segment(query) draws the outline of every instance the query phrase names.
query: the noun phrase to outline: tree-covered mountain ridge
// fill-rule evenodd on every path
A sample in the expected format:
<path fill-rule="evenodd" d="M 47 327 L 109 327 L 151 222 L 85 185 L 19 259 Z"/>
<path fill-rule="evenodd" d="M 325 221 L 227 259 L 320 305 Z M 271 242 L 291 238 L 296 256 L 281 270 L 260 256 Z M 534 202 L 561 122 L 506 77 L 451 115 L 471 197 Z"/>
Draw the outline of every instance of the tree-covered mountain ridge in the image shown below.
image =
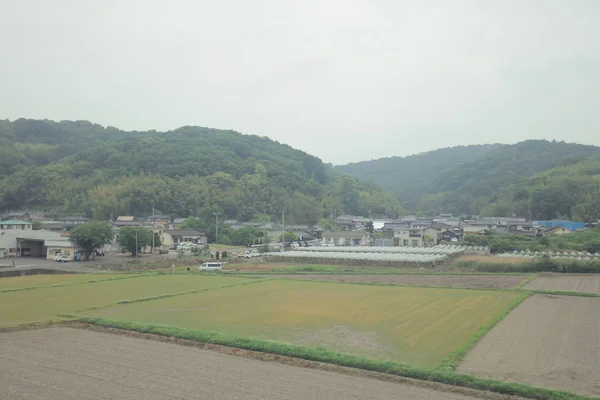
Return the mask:
<path fill-rule="evenodd" d="M 396 198 L 373 183 L 360 181 L 350 176 L 336 174 L 318 158 L 265 137 L 246 135 L 234 131 L 188 126 L 165 132 L 151 131 L 125 131 L 112 127 L 106 127 L 86 121 L 60 121 L 20 119 L 14 121 L 0 120 L 0 210 L 37 209 L 52 211 L 60 215 L 82 215 L 97 219 L 107 219 L 112 215 L 148 215 L 153 207 L 162 213 L 182 217 L 194 216 L 209 208 L 221 213 L 222 217 L 247 220 L 280 216 L 284 210 L 287 223 L 316 223 L 320 218 L 336 213 L 400 215 L 403 210 Z"/>
<path fill-rule="evenodd" d="M 507 216 L 515 214 L 533 219 L 571 218 L 585 221 L 600 219 L 600 201 L 598 181 L 598 173 L 600 166 L 600 147 L 570 143 L 542 140 L 530 140 L 511 145 L 463 146 L 441 149 L 409 157 L 384 159 L 338 167 L 338 171 L 351 174 L 361 179 L 368 179 L 395 194 L 411 212 L 437 213 L 443 212 L 460 215 Z"/>

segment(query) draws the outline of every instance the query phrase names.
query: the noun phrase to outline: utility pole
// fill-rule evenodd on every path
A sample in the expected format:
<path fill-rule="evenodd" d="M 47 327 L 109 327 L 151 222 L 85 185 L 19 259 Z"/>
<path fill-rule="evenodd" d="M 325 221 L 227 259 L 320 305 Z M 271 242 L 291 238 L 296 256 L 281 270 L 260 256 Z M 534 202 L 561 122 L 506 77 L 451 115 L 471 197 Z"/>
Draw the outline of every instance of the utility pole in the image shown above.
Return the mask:
<path fill-rule="evenodd" d="M 154 202 L 152 202 L 152 227 L 153 225 L 152 234 L 152 254 L 156 253 L 155 252 L 155 247 L 154 249 L 155 243 L 154 237 L 155 233 L 155 225 L 156 227 L 155 220 L 155 213 Z"/>
<path fill-rule="evenodd" d="M 220 213 L 221 212 L 217 212 L 212 214 L 215 215 L 216 219 L 216 231 L 215 242 L 215 246 L 218 242 L 218 217 Z"/>
<path fill-rule="evenodd" d="M 138 232 L 136 231 L 135 237 L 136 241 L 135 254 L 136 259 L 138 256 L 138 248 L 139 250 L 138 243 Z"/>
<path fill-rule="evenodd" d="M 285 208 L 283 208 L 282 213 L 282 252 L 285 246 Z"/>

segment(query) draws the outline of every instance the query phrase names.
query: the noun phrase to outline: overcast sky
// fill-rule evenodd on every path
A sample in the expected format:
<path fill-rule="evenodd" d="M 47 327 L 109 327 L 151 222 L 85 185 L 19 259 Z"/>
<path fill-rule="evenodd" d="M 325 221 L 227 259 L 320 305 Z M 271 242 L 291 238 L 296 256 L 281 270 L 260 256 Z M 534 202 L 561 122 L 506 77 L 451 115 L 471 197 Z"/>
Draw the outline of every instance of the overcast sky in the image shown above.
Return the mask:
<path fill-rule="evenodd" d="M 0 118 L 83 119 L 128 130 L 169 130 L 184 125 L 197 125 L 265 136 L 311 153 L 335 164 L 397 155 L 401 156 L 447 146 L 496 142 L 513 143 L 534 137 L 600 145 L 600 0 L 302 0 L 207 1 L 203 0 L 0 0 Z"/>

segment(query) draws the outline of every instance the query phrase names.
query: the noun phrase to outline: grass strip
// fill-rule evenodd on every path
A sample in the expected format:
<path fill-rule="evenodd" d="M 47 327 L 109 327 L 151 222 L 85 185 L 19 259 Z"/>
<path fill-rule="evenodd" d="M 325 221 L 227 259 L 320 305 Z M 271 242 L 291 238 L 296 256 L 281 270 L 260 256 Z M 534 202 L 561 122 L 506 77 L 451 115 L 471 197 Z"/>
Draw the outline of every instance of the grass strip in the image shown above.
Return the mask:
<path fill-rule="evenodd" d="M 30 290 L 37 289 L 58 287 L 69 286 L 92 283 L 104 282 L 143 277 L 154 276 L 158 274 L 138 274 L 136 275 L 130 275 L 121 277 L 117 277 L 102 279 L 93 279 L 86 281 L 75 282 L 69 283 L 61 283 L 42 286 L 33 286 L 29 287 L 17 288 L 6 289 L 0 290 L 0 293 L 13 292 Z"/>
<path fill-rule="evenodd" d="M 440 272 L 434 271 L 430 272 L 416 271 L 408 271 L 404 270 L 400 271 L 389 270 L 391 271 L 381 270 L 345 270 L 333 272 L 327 271 L 302 271 L 296 270 L 286 271 L 278 270 L 266 271 L 224 271 L 228 275 L 285 275 L 368 275 L 412 275 L 435 276 L 439 275 L 458 276 L 520 276 L 529 275 L 529 272 L 451 272 Z"/>
<path fill-rule="evenodd" d="M 142 297 L 134 299 L 117 301 L 116 304 L 128 304 L 147 301 L 177 296 L 202 292 L 207 291 L 220 289 L 248 284 L 259 282 L 263 282 L 269 280 L 269 279 L 256 278 L 256 279 L 244 282 L 216 287 L 202 288 L 184 292 L 170 293 L 159 295 Z M 97 309 L 102 307 L 96 307 Z M 89 308 L 85 310 L 89 310 Z"/>
<path fill-rule="evenodd" d="M 600 294 L 594 293 L 584 292 L 562 291 L 540 290 L 527 290 L 530 292 L 534 294 L 545 294 L 549 295 L 568 296 L 585 297 L 589 297 L 593 298 L 596 297 L 600 297 Z"/>
<path fill-rule="evenodd" d="M 591 400 L 591 397 L 576 394 L 557 390 L 534 387 L 519 383 L 510 383 L 480 378 L 464 374 L 459 374 L 453 371 L 444 371 L 437 369 L 429 369 L 416 367 L 392 361 L 375 360 L 349 354 L 335 352 L 320 348 L 313 348 L 277 342 L 246 338 L 215 332 L 185 329 L 170 326 L 147 324 L 132 321 L 114 320 L 97 317 L 66 315 L 74 318 L 73 322 L 78 322 L 101 326 L 209 343 L 315 361 L 379 372 L 421 380 L 437 382 L 457 386 L 540 400 Z"/>
<path fill-rule="evenodd" d="M 530 282 L 537 278 L 539 276 L 536 274 L 532 274 L 528 276 L 515 287 L 515 289 L 522 289 Z"/>
<path fill-rule="evenodd" d="M 435 368 L 442 371 L 455 371 L 459 364 L 470 350 L 497 324 L 524 301 L 531 296 L 531 292 L 524 292 L 514 300 L 504 309 L 495 315 L 490 321 L 483 325 L 464 343 L 460 346 L 438 365 Z"/>

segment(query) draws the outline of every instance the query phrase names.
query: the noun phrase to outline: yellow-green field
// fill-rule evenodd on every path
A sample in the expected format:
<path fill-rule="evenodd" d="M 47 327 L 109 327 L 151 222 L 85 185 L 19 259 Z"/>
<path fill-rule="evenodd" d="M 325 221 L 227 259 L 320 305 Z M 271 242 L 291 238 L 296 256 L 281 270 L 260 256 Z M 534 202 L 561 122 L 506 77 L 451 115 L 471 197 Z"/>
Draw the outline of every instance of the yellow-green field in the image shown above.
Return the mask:
<path fill-rule="evenodd" d="M 208 288 L 213 288 L 240 283 L 251 280 L 246 278 L 188 275 L 156 275 L 91 283 L 45 288 L 38 288 L 30 290 L 0 293 L 0 326 L 45 320 L 63 313 L 71 313 L 95 306 L 115 306 L 117 301 L 128 300 L 144 297 L 183 292 Z M 26 287 L 35 286 L 29 283 L 29 279 L 35 280 L 36 276 L 23 278 L 21 283 Z M 89 281 L 97 275 L 87 275 Z M 64 283 L 70 281 L 58 281 L 54 283 Z M 67 279 L 72 276 L 62 276 Z"/>
<path fill-rule="evenodd" d="M 325 348 L 374 358 L 394 360 L 427 367 L 439 362 L 471 338 L 478 329 L 508 307 L 520 294 L 515 292 L 374 286 L 332 283 L 270 280 L 249 285 L 235 286 L 204 292 L 86 311 L 84 315 L 168 325 L 184 328 L 217 331 L 244 337 L 264 339 Z M 100 297 L 92 304 L 103 304 Z"/>
<path fill-rule="evenodd" d="M 119 274 L 110 274 L 44 274 L 36 275 L 1 278 L 0 281 L 0 291 L 4 290 L 37 287 L 44 287 L 54 285 L 87 282 L 91 280 L 103 280 L 129 276 L 131 275 Z"/>

